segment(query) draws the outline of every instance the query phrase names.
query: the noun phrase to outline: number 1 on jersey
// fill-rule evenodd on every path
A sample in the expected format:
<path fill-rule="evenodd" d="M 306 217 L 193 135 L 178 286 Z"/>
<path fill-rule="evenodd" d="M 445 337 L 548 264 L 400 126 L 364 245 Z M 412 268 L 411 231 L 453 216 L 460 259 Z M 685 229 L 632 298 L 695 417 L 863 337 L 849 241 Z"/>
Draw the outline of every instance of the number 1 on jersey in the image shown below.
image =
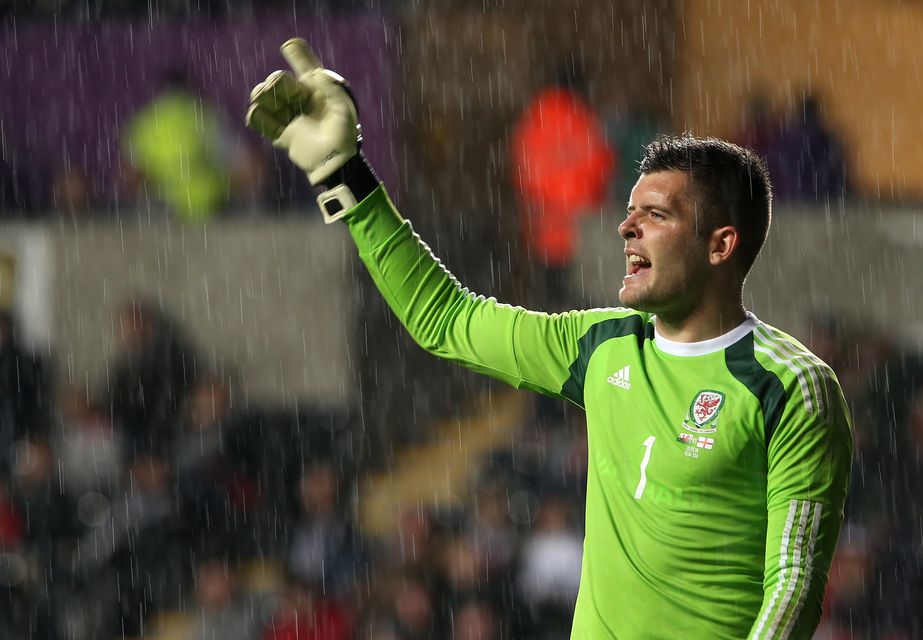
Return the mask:
<path fill-rule="evenodd" d="M 646 476 L 646 468 L 649 463 L 652 447 L 657 437 L 654 436 L 650 436 L 642 443 L 645 448 L 645 452 L 640 465 L 640 478 L 634 496 L 635 500 L 640 500 L 645 488 L 647 479 Z"/>

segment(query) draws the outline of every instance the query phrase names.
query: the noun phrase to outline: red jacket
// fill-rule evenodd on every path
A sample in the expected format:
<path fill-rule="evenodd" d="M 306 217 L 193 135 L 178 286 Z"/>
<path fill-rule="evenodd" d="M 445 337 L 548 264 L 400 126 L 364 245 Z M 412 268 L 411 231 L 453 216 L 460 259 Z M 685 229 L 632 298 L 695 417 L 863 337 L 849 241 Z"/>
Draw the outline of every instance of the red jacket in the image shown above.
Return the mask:
<path fill-rule="evenodd" d="M 523 234 L 525 240 L 548 265 L 562 265 L 570 261 L 576 249 L 576 219 L 600 207 L 604 202 L 608 185 L 616 165 L 615 155 L 606 142 L 603 129 L 593 111 L 577 94 L 562 88 L 552 88 L 541 91 L 525 110 L 513 132 L 511 153 L 513 181 L 519 194 L 523 208 Z"/>
<path fill-rule="evenodd" d="M 352 621 L 344 610 L 331 602 L 321 600 L 316 602 L 313 609 L 287 609 L 272 618 L 264 630 L 261 640 L 352 640 Z"/>

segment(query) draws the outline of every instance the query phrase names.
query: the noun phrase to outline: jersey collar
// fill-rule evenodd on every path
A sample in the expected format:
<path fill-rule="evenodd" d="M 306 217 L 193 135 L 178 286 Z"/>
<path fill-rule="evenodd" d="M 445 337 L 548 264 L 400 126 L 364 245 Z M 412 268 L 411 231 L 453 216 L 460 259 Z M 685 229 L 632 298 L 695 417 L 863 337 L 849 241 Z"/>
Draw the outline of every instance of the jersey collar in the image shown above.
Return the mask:
<path fill-rule="evenodd" d="M 680 356 L 699 356 L 723 350 L 732 345 L 751 332 L 759 321 L 755 315 L 747 311 L 747 317 L 739 326 L 724 334 L 714 338 L 702 341 L 689 343 L 673 341 L 662 336 L 657 329 L 655 321 L 654 325 L 654 341 L 659 350 L 669 354 Z M 656 320 L 653 316 L 650 320 Z"/>

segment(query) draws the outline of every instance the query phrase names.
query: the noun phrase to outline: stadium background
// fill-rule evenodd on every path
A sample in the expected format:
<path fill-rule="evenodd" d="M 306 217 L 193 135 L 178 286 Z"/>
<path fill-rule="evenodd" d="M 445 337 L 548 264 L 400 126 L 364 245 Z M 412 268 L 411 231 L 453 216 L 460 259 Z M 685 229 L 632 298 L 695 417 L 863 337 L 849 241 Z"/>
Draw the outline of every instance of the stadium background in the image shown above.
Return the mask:
<path fill-rule="evenodd" d="M 231 637 L 273 638 L 265 627 L 303 607 L 330 621 L 322 637 L 566 637 L 568 588 L 575 566 L 565 561 L 580 537 L 581 423 L 576 412 L 516 393 L 426 356 L 401 333 L 360 268 L 343 229 L 324 227 L 299 176 L 241 126 L 249 88 L 283 63 L 276 47 L 291 34 L 309 39 L 325 63 L 350 79 L 359 100 L 368 155 L 400 207 L 464 284 L 505 301 L 542 306 L 533 263 L 522 249 L 508 142 L 517 117 L 563 62 L 585 74 L 587 99 L 609 132 L 651 113 L 658 132 L 684 131 L 743 139 L 754 98 L 773 113 L 797 113 L 809 92 L 843 149 L 847 188 L 781 197 L 768 246 L 746 289 L 747 303 L 762 319 L 789 330 L 835 366 L 851 404 L 858 442 L 853 494 L 818 638 L 922 637 L 923 577 L 919 488 L 923 475 L 923 389 L 920 385 L 923 156 L 921 137 L 923 3 L 897 0 L 568 2 L 388 2 L 264 3 L 222 2 L 48 2 L 2 2 L 0 302 L 16 332 L 3 331 L 3 362 L 33 362 L 38 400 L 25 407 L 22 380 L 1 375 L 0 582 L 10 596 L 0 607 L 0 635 L 13 638 L 198 637 L 220 627 L 223 608 L 246 611 Z M 237 190 L 204 221 L 186 222 L 145 193 L 125 195 L 126 123 L 161 91 L 164 72 L 182 69 L 248 162 Z M 164 325 L 190 367 L 157 425 L 125 425 L 115 394 L 121 372 L 132 371 L 121 310 L 135 299 Z M 569 276 L 576 303 L 612 304 L 622 272 L 615 230 L 626 194 L 615 179 L 600 214 L 581 221 L 581 247 Z M 170 505 L 159 519 L 119 520 L 115 515 L 138 494 L 139 463 L 147 470 L 148 490 Z M 104 527 L 126 531 L 96 563 L 79 559 Z M 327 483 L 333 496 L 306 497 L 301 485 Z M 137 447 L 143 429 L 162 431 L 155 446 Z M 191 461 L 182 449 L 197 444 L 202 455 Z M 318 553 L 315 541 L 339 539 Z"/>

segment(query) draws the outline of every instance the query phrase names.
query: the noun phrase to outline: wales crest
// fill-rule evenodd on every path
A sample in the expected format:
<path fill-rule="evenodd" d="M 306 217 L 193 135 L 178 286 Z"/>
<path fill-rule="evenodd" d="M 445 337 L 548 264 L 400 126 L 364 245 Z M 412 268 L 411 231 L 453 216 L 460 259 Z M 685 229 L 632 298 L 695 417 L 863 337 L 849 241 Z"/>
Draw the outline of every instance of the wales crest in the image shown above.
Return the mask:
<path fill-rule="evenodd" d="M 698 433 L 714 433 L 717 429 L 717 418 L 725 400 L 725 394 L 712 390 L 702 390 L 693 399 L 683 423 L 683 427 L 690 431 Z"/>

